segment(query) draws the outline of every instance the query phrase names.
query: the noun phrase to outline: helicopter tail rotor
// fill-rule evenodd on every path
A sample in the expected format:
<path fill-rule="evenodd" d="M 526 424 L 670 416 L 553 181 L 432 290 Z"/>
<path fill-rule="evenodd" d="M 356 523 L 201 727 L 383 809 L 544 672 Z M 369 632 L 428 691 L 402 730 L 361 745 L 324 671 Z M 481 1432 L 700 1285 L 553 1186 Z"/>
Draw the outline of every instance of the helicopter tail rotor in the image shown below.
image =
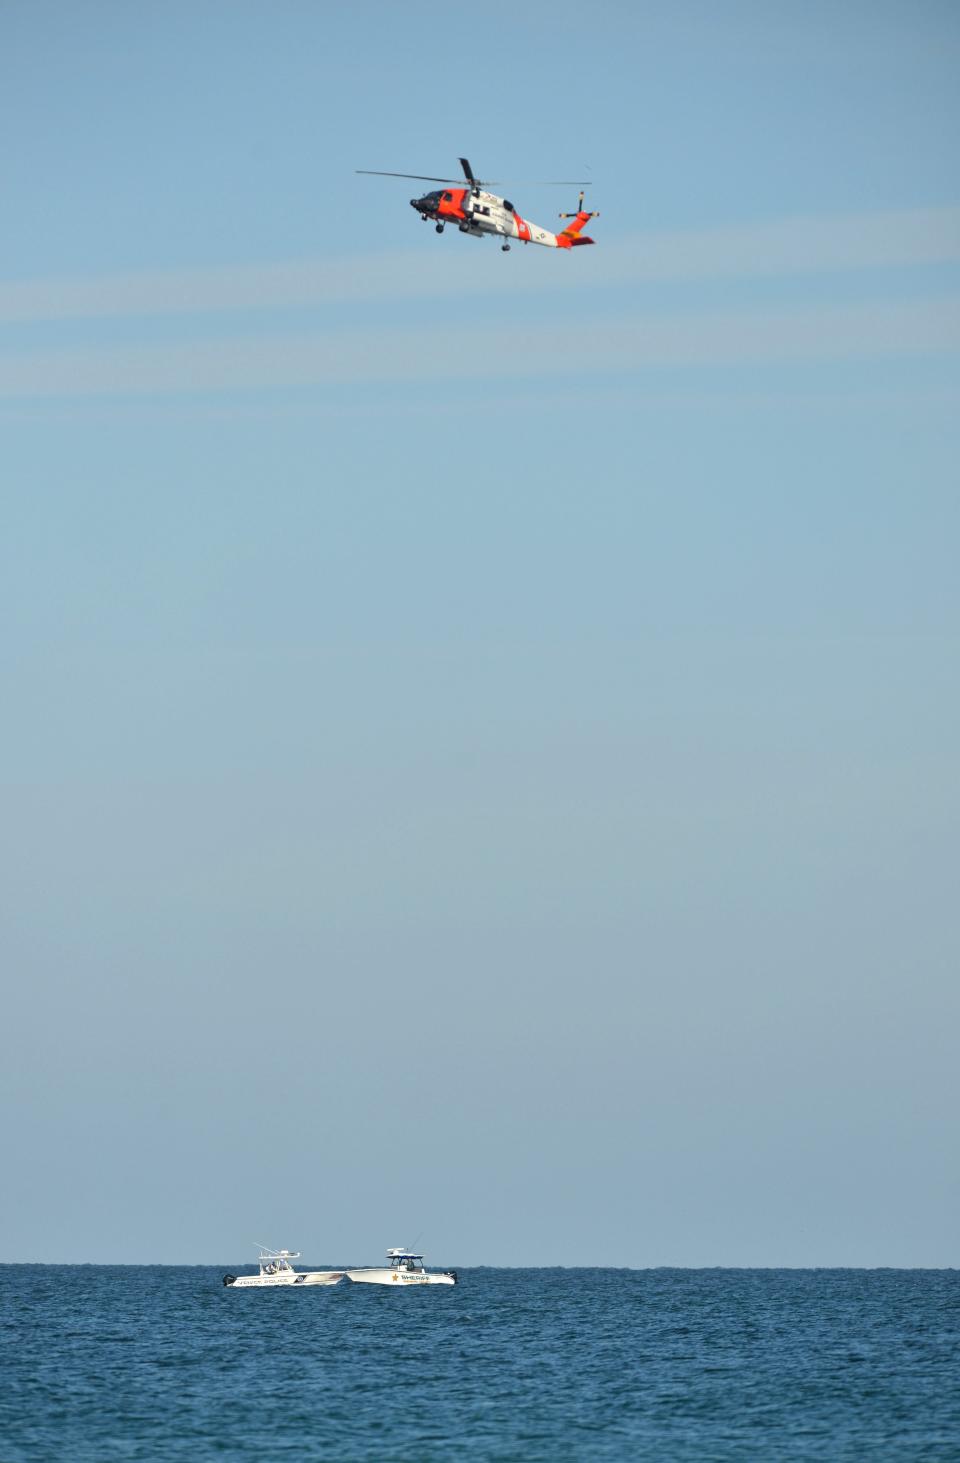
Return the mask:
<path fill-rule="evenodd" d="M 591 218 L 595 218 L 600 216 L 598 211 L 589 212 L 583 209 L 584 197 L 584 192 L 582 189 L 579 194 L 578 203 L 578 210 L 574 213 L 560 213 L 558 218 L 565 219 L 580 219 L 584 222 Z"/>

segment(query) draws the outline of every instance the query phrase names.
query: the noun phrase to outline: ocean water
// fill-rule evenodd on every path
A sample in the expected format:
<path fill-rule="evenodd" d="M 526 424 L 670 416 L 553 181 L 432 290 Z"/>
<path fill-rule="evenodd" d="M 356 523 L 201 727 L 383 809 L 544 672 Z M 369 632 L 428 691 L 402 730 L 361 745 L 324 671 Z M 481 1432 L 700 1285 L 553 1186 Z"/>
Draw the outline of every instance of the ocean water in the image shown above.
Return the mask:
<path fill-rule="evenodd" d="M 0 1460 L 5 1463 L 141 1460 L 426 1460 L 687 1460 L 960 1460 L 960 1271 L 757 1270 L 465 1269 L 458 1286 L 395 1290 L 371 1286 L 261 1290 L 223 1289 L 221 1267 L 0 1266 Z"/>

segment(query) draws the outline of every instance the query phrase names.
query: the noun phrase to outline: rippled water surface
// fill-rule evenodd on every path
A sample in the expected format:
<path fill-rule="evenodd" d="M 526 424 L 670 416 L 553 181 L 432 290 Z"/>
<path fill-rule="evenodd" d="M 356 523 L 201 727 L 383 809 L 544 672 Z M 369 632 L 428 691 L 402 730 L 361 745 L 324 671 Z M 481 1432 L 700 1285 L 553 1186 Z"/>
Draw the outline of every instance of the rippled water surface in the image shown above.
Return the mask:
<path fill-rule="evenodd" d="M 470 1460 L 759 1459 L 960 1460 L 960 1271 L 462 1270 L 460 1285 L 395 1291 L 373 1286 L 238 1291 L 221 1287 L 221 1271 L 204 1267 L 0 1266 L 0 1455 L 5 1463 L 29 1460 L 191 1459 Z"/>

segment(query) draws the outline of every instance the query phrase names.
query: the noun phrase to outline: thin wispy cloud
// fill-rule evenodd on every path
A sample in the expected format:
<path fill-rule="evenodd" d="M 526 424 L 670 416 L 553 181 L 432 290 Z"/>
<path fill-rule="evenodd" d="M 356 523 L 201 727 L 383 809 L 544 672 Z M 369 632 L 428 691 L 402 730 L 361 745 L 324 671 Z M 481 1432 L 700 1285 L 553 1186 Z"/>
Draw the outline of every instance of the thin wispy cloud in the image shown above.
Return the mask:
<path fill-rule="evenodd" d="M 541 291 L 585 284 L 596 287 L 676 280 L 770 277 L 960 263 L 960 206 L 822 218 L 790 219 L 739 227 L 636 235 L 572 257 L 535 250 L 538 268 L 527 268 L 474 240 L 456 241 L 455 246 L 397 250 L 225 268 L 117 273 L 96 278 L 23 280 L 0 283 L 0 320 L 8 323 L 313 308 L 335 303 L 445 297 L 488 291 Z"/>
<path fill-rule="evenodd" d="M 469 352 L 447 328 L 371 328 L 148 345 L 59 348 L 0 355 L 0 398 L 225 392 L 243 390 L 486 379 L 552 378 L 653 368 L 714 367 L 898 357 L 960 351 L 960 295 L 930 300 L 801 309 L 635 316 L 621 321 L 581 325 L 573 344 L 566 326 L 552 326 L 527 333 L 520 347 L 504 352 L 502 327 L 492 324 L 472 327 Z"/>

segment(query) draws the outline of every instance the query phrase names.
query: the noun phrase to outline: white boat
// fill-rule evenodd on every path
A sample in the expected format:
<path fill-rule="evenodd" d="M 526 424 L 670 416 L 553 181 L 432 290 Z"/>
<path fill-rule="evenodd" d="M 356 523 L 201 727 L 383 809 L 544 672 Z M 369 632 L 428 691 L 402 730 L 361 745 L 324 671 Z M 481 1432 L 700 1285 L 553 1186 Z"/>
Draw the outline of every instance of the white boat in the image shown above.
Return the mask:
<path fill-rule="evenodd" d="M 314 1271 L 298 1272 L 291 1265 L 291 1261 L 300 1258 L 300 1253 L 286 1250 L 270 1250 L 261 1246 L 258 1258 L 259 1274 L 237 1276 L 228 1273 L 223 1276 L 223 1285 L 233 1287 L 300 1286 L 332 1285 L 338 1283 L 343 1277 L 344 1271 Z"/>
<path fill-rule="evenodd" d="M 365 1267 L 357 1269 L 349 1269 L 344 1272 L 352 1282 L 388 1285 L 399 1287 L 431 1284 L 452 1285 L 457 1283 L 457 1271 L 429 1272 L 424 1268 L 422 1256 L 408 1249 L 401 1247 L 387 1250 L 388 1265 L 384 1267 Z"/>

